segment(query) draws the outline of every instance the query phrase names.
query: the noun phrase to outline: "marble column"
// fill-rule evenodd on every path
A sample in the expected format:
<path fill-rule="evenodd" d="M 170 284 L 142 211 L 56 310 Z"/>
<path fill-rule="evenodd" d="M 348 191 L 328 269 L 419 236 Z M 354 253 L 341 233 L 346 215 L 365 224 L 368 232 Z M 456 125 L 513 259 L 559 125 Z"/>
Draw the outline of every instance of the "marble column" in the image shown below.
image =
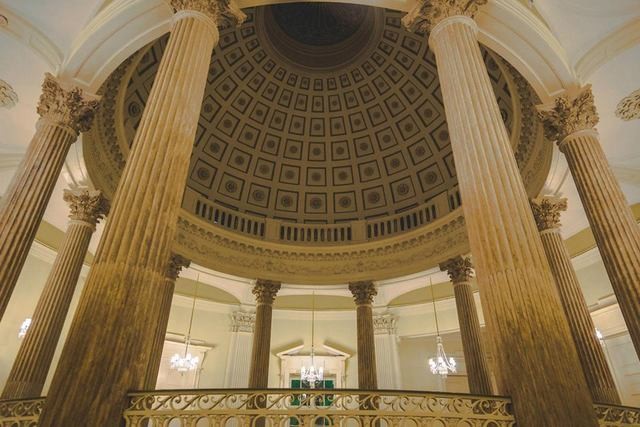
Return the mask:
<path fill-rule="evenodd" d="M 366 390 L 377 390 L 377 382 L 376 361 L 372 305 L 377 291 L 373 282 L 369 281 L 362 281 L 349 283 L 349 289 L 353 295 L 356 306 L 357 334 L 358 383 L 359 389 Z"/>
<path fill-rule="evenodd" d="M 392 314 L 388 313 L 374 315 L 373 320 L 376 361 L 377 380 L 380 389 L 389 390 L 402 390 L 398 345 L 398 338 L 396 328 L 396 319 Z"/>
<path fill-rule="evenodd" d="M 402 20 L 410 30 L 429 32 L 429 43 L 435 54 L 460 191 L 471 251 L 473 255 L 486 324 L 496 352 L 498 393 L 511 396 L 518 425 L 522 427 L 549 425 L 558 426 L 597 426 L 588 387 L 583 375 L 571 368 L 579 365 L 579 360 L 531 212 L 527 196 L 481 53 L 477 38 L 478 28 L 472 17 L 487 0 L 425 0 L 419 2 Z"/>
<path fill-rule="evenodd" d="M 74 293 L 91 238 L 95 230 L 97 222 L 108 212 L 108 203 L 99 190 L 84 190 L 72 191 L 66 190 L 63 197 L 70 205 L 70 221 L 62 244 L 35 309 L 31 324 L 21 345 L 5 385 L 2 395 L 2 399 L 19 399 L 40 396 L 55 352 Z"/>
<path fill-rule="evenodd" d="M 225 388 L 247 388 L 249 383 L 249 371 L 256 317 L 255 313 L 241 311 L 237 311 L 231 314 L 231 324 L 230 326 L 231 334 L 224 385 Z"/>
<path fill-rule="evenodd" d="M 155 333 L 151 352 L 149 359 L 144 389 L 148 390 L 155 389 L 161 362 L 164 345 L 176 280 L 183 268 L 188 268 L 190 264 L 189 260 L 177 254 L 172 254 L 168 262 L 165 272 L 164 283 L 160 291 L 161 295 L 160 303 L 157 309 L 157 317 L 154 322 L 155 326 Z"/>
<path fill-rule="evenodd" d="M 161 303 L 167 262 L 175 239 L 178 215 L 185 186 L 190 158 L 213 49 L 218 39 L 219 20 L 239 11 L 230 9 L 227 1 L 191 0 L 174 0 L 170 3 L 176 9 L 168 42 L 113 200 L 111 212 L 91 269 L 40 419 L 40 427 L 97 425 L 104 426 L 120 425 L 128 391 L 143 388 L 155 336 L 154 321 L 158 317 L 157 308 Z"/>
<path fill-rule="evenodd" d="M 251 361 L 249 373 L 249 388 L 254 389 L 266 389 L 268 386 L 268 378 L 270 354 L 271 329 L 273 304 L 277 293 L 282 285 L 278 282 L 258 279 L 252 291 L 256 298 L 255 330 L 254 331 Z"/>
<path fill-rule="evenodd" d="M 569 255 L 560 233 L 560 213 L 567 208 L 566 199 L 549 198 L 545 197 L 531 200 L 531 205 L 534 216 L 548 260 L 552 270 L 561 300 L 581 362 L 582 370 L 585 376 L 594 402 L 614 404 L 621 404 L 620 399 L 602 347 L 596 335 L 596 331 Z"/>
<path fill-rule="evenodd" d="M 46 73 L 37 110 L 40 117 L 36 125 L 36 130 L 18 170 L 0 203 L 0 320 L 3 315 L 30 249 L 70 147 L 80 133 L 89 129 L 98 105 L 98 98 L 64 82 Z"/>
<path fill-rule="evenodd" d="M 493 395 L 489 366 L 485 349 L 482 340 L 481 331 L 471 283 L 473 272 L 470 258 L 458 256 L 441 264 L 440 269 L 447 272 L 453 285 L 464 355 L 470 393 L 484 395 Z"/>
<path fill-rule="evenodd" d="M 637 354 L 640 356 L 640 230 L 626 199 L 609 165 L 599 141 L 598 133 L 594 128 L 599 120 L 590 86 L 586 86 L 556 99 L 553 105 L 539 107 L 541 116 L 544 121 L 546 135 L 548 139 L 557 141 L 559 149 L 565 156 L 602 258 Z"/>

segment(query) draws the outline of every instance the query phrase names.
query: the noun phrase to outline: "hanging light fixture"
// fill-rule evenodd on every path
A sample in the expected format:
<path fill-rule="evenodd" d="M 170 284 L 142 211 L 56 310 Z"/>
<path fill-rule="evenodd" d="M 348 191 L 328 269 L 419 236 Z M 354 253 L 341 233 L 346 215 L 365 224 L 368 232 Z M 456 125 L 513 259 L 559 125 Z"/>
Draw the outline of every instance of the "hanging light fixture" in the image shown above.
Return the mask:
<path fill-rule="evenodd" d="M 456 363 L 453 357 L 447 357 L 439 331 L 439 327 L 432 281 L 430 276 L 430 286 L 435 319 L 436 329 L 437 334 L 436 341 L 436 355 L 428 360 L 429 365 L 431 372 L 435 375 L 439 375 L 443 378 L 446 378 L 449 372 L 454 373 L 456 372 Z"/>
<path fill-rule="evenodd" d="M 18 337 L 21 339 L 25 337 L 28 330 L 32 322 L 32 318 L 26 318 L 22 323 L 21 325 L 18 333 Z"/>
<path fill-rule="evenodd" d="M 311 338 L 311 363 L 309 367 L 302 366 L 300 374 L 301 380 L 309 383 L 310 388 L 315 388 L 316 381 L 317 382 L 323 381 L 324 377 L 324 371 L 323 367 L 316 368 L 314 361 L 315 350 L 314 345 L 315 317 L 315 292 L 312 292 L 312 315 Z"/>
<path fill-rule="evenodd" d="M 184 354 L 175 353 L 170 360 L 170 368 L 182 373 L 196 370 L 199 364 L 199 357 L 193 355 L 189 352 L 189 348 L 191 337 L 191 332 L 194 314 L 197 295 L 199 279 L 199 274 L 196 281 L 196 282 L 188 331 L 187 335 L 185 337 L 185 349 Z"/>

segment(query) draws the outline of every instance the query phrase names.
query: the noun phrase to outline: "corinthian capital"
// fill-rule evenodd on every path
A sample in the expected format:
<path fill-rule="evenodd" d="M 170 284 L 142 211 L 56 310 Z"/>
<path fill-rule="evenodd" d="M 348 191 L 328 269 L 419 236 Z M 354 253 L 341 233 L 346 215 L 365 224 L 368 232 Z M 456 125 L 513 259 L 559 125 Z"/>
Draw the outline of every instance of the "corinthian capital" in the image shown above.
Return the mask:
<path fill-rule="evenodd" d="M 43 117 L 73 129 L 76 133 L 85 132 L 89 129 L 99 104 L 99 97 L 85 92 L 80 88 L 63 83 L 47 72 L 42 87 L 42 92 L 37 109 L 38 114 Z"/>
<path fill-rule="evenodd" d="M 373 298 L 377 295 L 377 291 L 373 282 L 371 281 L 361 281 L 349 283 L 349 288 L 354 298 L 355 304 L 358 305 L 373 304 Z"/>
<path fill-rule="evenodd" d="M 545 135 L 548 139 L 560 142 L 573 133 L 583 130 L 593 129 L 599 121 L 590 84 L 587 85 L 574 94 L 566 94 L 557 98 L 553 105 L 543 106 L 538 106 L 540 120 L 543 120 Z"/>
<path fill-rule="evenodd" d="M 257 304 L 263 304 L 272 305 L 274 301 L 277 294 L 281 287 L 281 283 L 273 281 L 261 279 L 258 279 L 255 285 L 252 290 L 252 293 L 255 295 Z"/>
<path fill-rule="evenodd" d="M 208 16 L 220 27 L 239 26 L 246 20 L 246 16 L 233 0 L 170 0 L 171 6 L 177 11 L 194 11 L 202 13 Z"/>
<path fill-rule="evenodd" d="M 561 212 L 566 211 L 567 207 L 567 200 L 563 198 L 542 197 L 530 200 L 530 203 L 534 218 L 539 231 L 559 228 L 561 224 L 560 219 Z"/>
<path fill-rule="evenodd" d="M 190 266 L 190 261 L 184 257 L 178 254 L 171 254 L 165 273 L 166 278 L 175 282 L 183 268 L 186 268 Z"/>
<path fill-rule="evenodd" d="M 403 24 L 409 31 L 416 32 L 430 32 L 438 23 L 447 18 L 455 16 L 465 16 L 473 18 L 477 12 L 479 7 L 486 4 L 488 0 L 418 0 L 415 6 L 402 19 Z"/>
<path fill-rule="evenodd" d="M 85 222 L 93 226 L 109 212 L 109 201 L 104 197 L 102 192 L 98 190 L 92 190 L 84 189 L 74 191 L 68 190 L 64 190 L 63 199 L 69 204 L 70 208 L 69 218 L 73 220 Z"/>
<path fill-rule="evenodd" d="M 446 271 L 451 280 L 454 284 L 466 282 L 470 281 L 473 276 L 473 267 L 470 258 L 468 257 L 457 256 L 446 261 L 439 266 L 441 271 Z"/>

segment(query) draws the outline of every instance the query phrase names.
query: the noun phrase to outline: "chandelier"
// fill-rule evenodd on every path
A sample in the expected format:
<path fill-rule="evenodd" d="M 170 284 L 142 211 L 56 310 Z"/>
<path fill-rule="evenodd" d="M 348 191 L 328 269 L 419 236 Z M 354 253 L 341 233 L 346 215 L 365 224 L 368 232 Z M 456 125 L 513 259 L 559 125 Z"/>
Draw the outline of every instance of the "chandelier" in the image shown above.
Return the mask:
<path fill-rule="evenodd" d="M 433 285 L 430 277 L 430 287 L 435 319 L 436 329 L 437 334 L 436 341 L 436 355 L 428 360 L 429 365 L 431 372 L 435 375 L 440 375 L 443 379 L 447 377 L 448 373 L 456 373 L 456 361 L 451 357 L 447 357 L 439 330 L 435 299 L 433 291 Z"/>
<path fill-rule="evenodd" d="M 311 363 L 309 367 L 303 366 L 302 365 L 300 373 L 301 381 L 309 383 L 310 388 L 315 388 L 316 382 L 323 381 L 324 377 L 324 371 L 323 367 L 316 368 L 314 361 L 314 357 L 315 353 L 314 344 L 315 318 L 315 291 L 312 294 L 312 314 L 311 337 Z"/>
<path fill-rule="evenodd" d="M 19 330 L 18 335 L 19 338 L 21 339 L 25 337 L 28 330 L 31 324 L 32 320 L 31 318 L 26 318 L 22 323 Z"/>
<path fill-rule="evenodd" d="M 185 372 L 197 370 L 199 363 L 199 357 L 193 355 L 189 352 L 189 348 L 191 336 L 191 332 L 194 314 L 197 295 L 199 276 L 196 282 L 189 325 L 187 334 L 185 337 L 185 350 L 183 354 L 175 353 L 170 360 L 170 368 L 184 374 Z"/>

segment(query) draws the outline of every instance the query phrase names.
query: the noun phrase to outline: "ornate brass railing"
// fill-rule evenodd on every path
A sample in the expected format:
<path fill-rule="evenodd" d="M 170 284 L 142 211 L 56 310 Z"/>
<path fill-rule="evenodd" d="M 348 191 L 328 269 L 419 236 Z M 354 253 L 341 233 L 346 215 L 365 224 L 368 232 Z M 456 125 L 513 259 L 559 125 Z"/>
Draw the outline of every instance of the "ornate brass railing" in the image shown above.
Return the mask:
<path fill-rule="evenodd" d="M 369 392 L 354 390 L 274 390 L 257 391 L 247 390 L 202 390 L 197 392 L 177 391 L 140 392 L 130 394 L 130 405 L 124 414 L 127 426 L 134 427 L 149 425 L 155 427 L 165 426 L 186 427 L 250 426 L 259 425 L 276 427 L 285 426 L 315 426 L 319 425 L 338 426 L 423 426 L 428 419 L 431 423 L 439 421 L 444 425 L 487 426 L 511 426 L 515 424 L 513 416 L 510 412 L 510 400 L 506 398 L 458 394 L 384 391 Z"/>
<path fill-rule="evenodd" d="M 640 426 L 640 408 L 635 408 L 623 406 L 594 404 L 594 407 L 601 426 L 606 427 L 629 426 Z"/>
<path fill-rule="evenodd" d="M 44 404 L 44 398 L 37 398 L 33 399 L 9 400 L 4 401 L 0 400 L 0 427 L 29 427 L 36 426 Z"/>
<path fill-rule="evenodd" d="M 391 427 L 445 425 L 454 425 L 493 427 L 515 425 L 508 398 L 462 394 L 391 391 L 370 392 L 354 390 L 281 390 L 273 389 L 260 391 L 223 389 L 219 390 L 187 390 L 136 392 L 130 394 L 130 404 L 123 414 L 127 427 L 238 427 L 261 425 L 268 427 L 295 426 L 368 426 Z M 36 426 L 45 401 L 44 397 L 34 399 L 0 401 L 0 427 L 29 427 Z M 594 408 L 601 427 L 640 426 L 640 408 L 597 404 Z"/>

